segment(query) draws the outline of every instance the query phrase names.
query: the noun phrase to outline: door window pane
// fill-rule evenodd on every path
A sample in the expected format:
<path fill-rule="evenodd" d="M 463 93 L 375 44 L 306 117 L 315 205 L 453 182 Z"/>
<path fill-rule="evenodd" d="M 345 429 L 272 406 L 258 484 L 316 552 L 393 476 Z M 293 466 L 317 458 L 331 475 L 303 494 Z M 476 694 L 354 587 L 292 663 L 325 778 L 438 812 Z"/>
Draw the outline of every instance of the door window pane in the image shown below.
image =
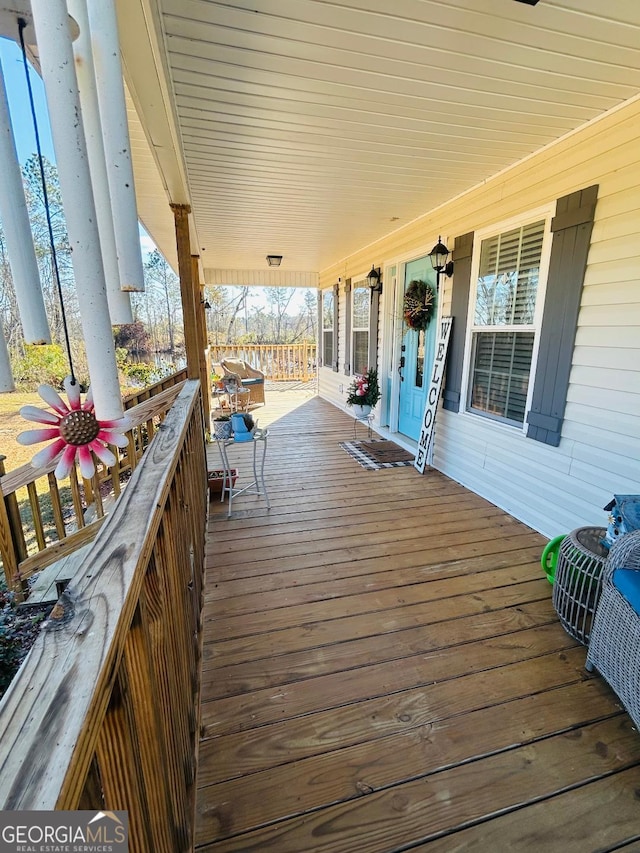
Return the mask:
<path fill-rule="evenodd" d="M 421 329 L 422 330 L 418 330 L 418 340 L 416 354 L 415 377 L 415 386 L 418 388 L 422 388 L 424 383 L 424 371 L 425 349 L 425 331 Z"/>

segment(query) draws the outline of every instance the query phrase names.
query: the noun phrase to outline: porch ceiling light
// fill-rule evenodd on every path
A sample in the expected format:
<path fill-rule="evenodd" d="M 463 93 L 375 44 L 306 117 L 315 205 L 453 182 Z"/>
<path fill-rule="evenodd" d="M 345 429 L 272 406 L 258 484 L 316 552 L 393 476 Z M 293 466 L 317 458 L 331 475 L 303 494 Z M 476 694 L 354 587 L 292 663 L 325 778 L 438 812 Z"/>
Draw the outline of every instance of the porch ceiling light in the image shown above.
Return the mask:
<path fill-rule="evenodd" d="M 282 261 L 283 257 L 282 255 L 267 255 L 266 258 L 269 267 L 279 267 Z"/>
<path fill-rule="evenodd" d="M 431 261 L 432 267 L 436 272 L 439 280 L 440 273 L 444 273 L 447 277 L 451 277 L 453 273 L 454 267 L 453 261 L 447 261 L 450 251 L 442 242 L 439 235 L 438 243 L 434 246 L 429 255 Z"/>
<path fill-rule="evenodd" d="M 377 269 L 372 265 L 371 271 L 368 274 L 366 278 L 368 286 L 369 286 L 371 293 L 375 292 L 382 293 L 382 288 L 381 273 L 380 268 Z"/>

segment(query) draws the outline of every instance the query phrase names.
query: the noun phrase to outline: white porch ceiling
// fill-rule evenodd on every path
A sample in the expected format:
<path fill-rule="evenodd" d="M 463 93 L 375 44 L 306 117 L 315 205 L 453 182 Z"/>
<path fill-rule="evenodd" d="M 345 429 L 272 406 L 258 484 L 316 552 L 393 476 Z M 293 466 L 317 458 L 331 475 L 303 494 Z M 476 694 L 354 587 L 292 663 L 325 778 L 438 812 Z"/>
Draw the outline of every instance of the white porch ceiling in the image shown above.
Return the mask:
<path fill-rule="evenodd" d="M 282 272 L 318 271 L 468 189 L 640 92 L 640 0 L 542 0 L 534 7 L 509 0 L 353 0 L 117 0 L 127 81 L 171 201 L 190 202 L 204 270 L 264 270 L 268 253 L 283 254 Z M 159 196 L 136 175 L 142 217 L 151 233 Z"/>

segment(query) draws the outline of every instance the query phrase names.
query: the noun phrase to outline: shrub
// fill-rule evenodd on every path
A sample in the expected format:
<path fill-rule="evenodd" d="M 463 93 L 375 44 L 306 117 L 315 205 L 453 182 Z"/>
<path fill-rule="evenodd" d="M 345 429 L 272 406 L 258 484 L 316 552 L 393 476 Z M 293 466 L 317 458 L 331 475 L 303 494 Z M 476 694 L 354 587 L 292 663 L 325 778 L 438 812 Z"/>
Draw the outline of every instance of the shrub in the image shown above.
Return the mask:
<path fill-rule="evenodd" d="M 53 345 L 25 345 L 23 356 L 16 359 L 13 365 L 13 374 L 17 383 L 23 386 L 28 390 L 35 390 L 40 384 L 44 383 L 58 388 L 62 387 L 62 382 L 70 371 L 67 358 L 61 346 L 52 344 Z"/>
<path fill-rule="evenodd" d="M 20 611 L 16 606 L 13 594 L 0 583 L 0 696 L 3 695 L 39 633 L 42 623 L 47 616 L 51 609 L 51 605 L 44 605 L 31 612 L 27 611 Z"/>

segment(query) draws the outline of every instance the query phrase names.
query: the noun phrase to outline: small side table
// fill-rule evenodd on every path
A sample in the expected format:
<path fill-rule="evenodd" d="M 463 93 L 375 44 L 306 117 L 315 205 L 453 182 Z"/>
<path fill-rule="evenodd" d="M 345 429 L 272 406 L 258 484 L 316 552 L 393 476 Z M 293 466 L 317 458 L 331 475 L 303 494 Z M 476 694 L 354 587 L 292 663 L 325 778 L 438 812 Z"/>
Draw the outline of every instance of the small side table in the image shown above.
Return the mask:
<path fill-rule="evenodd" d="M 216 407 L 222 412 L 226 408 L 230 409 L 230 405 L 228 392 L 223 388 L 214 388 L 212 391 L 212 396 L 216 402 Z M 226 407 L 225 404 L 225 396 L 226 398 Z"/>
<path fill-rule="evenodd" d="M 246 388 L 238 388 L 233 395 L 234 401 L 233 405 L 235 412 L 244 411 L 248 413 L 249 409 L 250 389 Z"/>
<path fill-rule="evenodd" d="M 372 437 L 372 433 L 371 424 L 373 420 L 373 416 L 372 412 L 367 413 L 369 414 L 354 417 L 354 441 L 357 440 L 357 424 L 359 423 L 366 424 L 367 428 L 367 438 L 370 440 Z"/>
<path fill-rule="evenodd" d="M 233 499 L 243 494 L 254 494 L 265 498 L 267 508 L 270 509 L 270 504 L 264 477 L 264 470 L 269 430 L 256 428 L 250 441 L 236 442 L 233 437 L 226 439 L 215 439 L 221 455 L 223 470 L 223 483 L 221 497 L 222 502 L 228 494 L 228 518 L 232 513 Z M 232 445 L 239 445 L 252 443 L 252 459 L 253 481 L 244 486 L 234 487 L 234 473 L 228 457 L 228 448 Z M 262 446 L 259 460 L 257 452 L 258 445 Z"/>
<path fill-rule="evenodd" d="M 601 574 L 608 555 L 608 549 L 599 543 L 606 533 L 606 528 L 594 527 L 583 527 L 575 530 L 565 537 L 560 546 L 556 568 L 553 590 L 553 605 L 566 632 L 583 644 L 587 646 L 601 589 Z"/>

